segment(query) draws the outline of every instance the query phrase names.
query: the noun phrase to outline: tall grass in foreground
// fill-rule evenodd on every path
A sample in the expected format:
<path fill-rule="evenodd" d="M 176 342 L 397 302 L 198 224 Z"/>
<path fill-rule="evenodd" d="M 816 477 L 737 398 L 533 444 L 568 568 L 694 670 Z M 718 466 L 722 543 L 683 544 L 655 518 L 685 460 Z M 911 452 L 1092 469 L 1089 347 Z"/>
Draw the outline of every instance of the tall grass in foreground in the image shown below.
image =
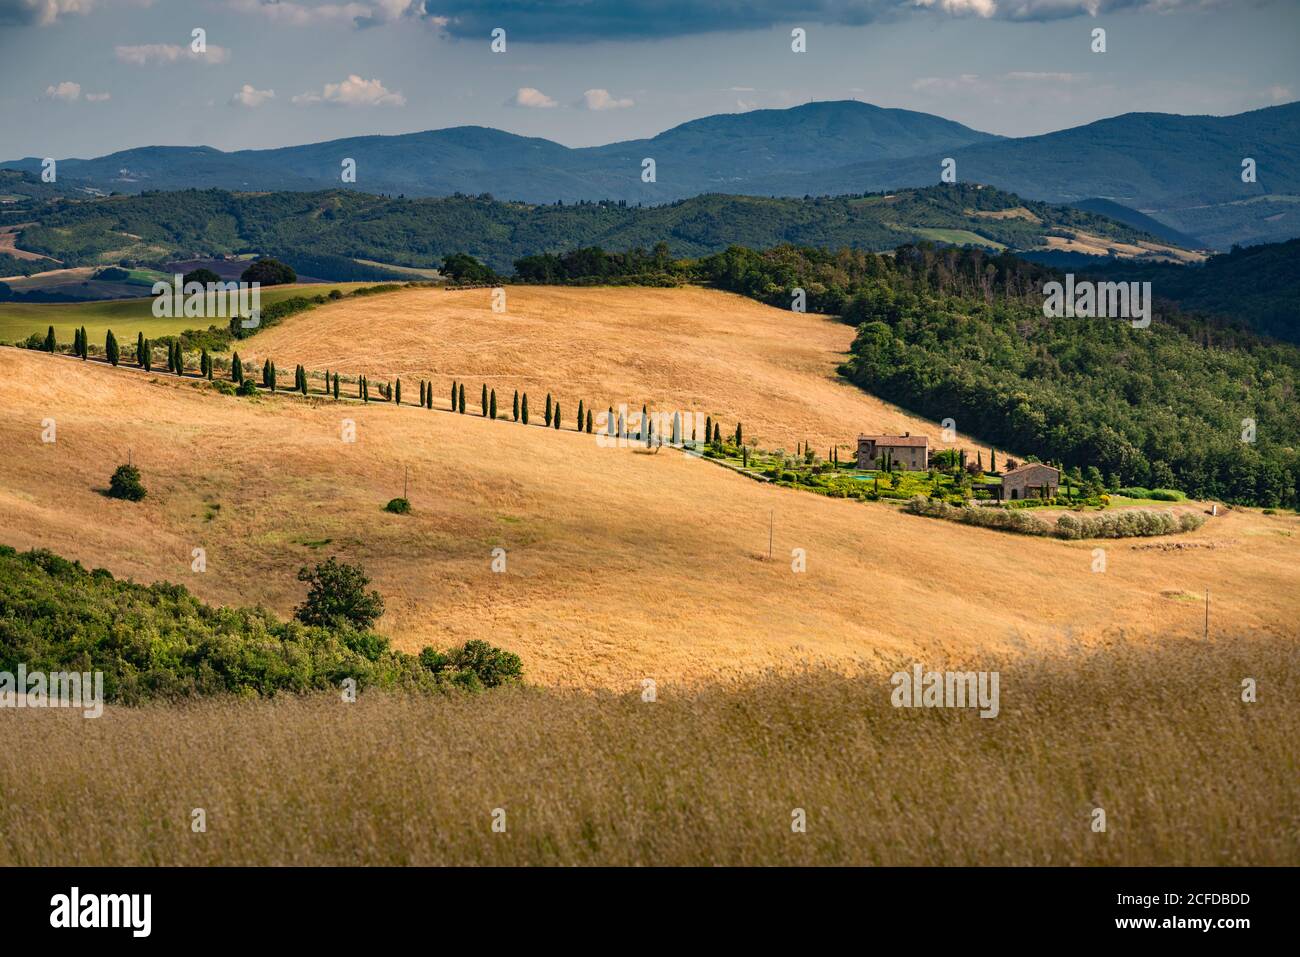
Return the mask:
<path fill-rule="evenodd" d="M 470 697 L 370 693 L 348 706 L 332 695 L 112 709 L 92 722 L 68 712 L 0 711 L 0 864 L 1226 864 L 1300 864 L 1300 651 L 1293 642 L 1171 642 L 1160 649 L 1121 645 L 1042 660 L 967 663 L 1001 673 L 1001 715 L 987 720 L 970 711 L 894 709 L 887 674 L 911 662 L 872 665 L 858 678 L 811 670 L 691 690 L 661 687 L 653 704 L 639 696 L 505 688 Z M 1259 702 L 1242 704 L 1239 687 L 1247 676 L 1258 680 Z M 807 810 L 807 834 L 791 833 L 793 808 Z M 206 809 L 207 833 L 191 832 L 191 810 Z M 1091 831 L 1093 808 L 1106 811 L 1108 831 Z M 506 833 L 491 830 L 493 808 L 506 810 Z M 954 662 L 925 661 L 926 668 L 958 667 Z"/>

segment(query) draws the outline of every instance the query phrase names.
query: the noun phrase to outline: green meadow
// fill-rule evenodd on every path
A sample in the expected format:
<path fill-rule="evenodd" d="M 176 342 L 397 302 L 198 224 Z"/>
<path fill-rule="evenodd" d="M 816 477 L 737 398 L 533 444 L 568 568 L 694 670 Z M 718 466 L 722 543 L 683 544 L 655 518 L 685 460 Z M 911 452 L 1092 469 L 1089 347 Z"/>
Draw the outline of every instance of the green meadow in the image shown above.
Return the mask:
<path fill-rule="evenodd" d="M 138 331 L 150 338 L 172 335 L 186 330 L 224 324 L 225 319 L 157 318 L 152 315 L 152 297 L 73 303 L 30 303 L 0 302 L 0 342 L 11 343 L 24 341 L 33 333 L 44 334 L 50 325 L 54 326 L 56 337 L 60 342 L 71 341 L 77 328 L 85 326 L 91 343 L 100 342 L 111 327 L 119 341 L 135 340 Z M 269 305 L 294 296 L 327 294 L 335 288 L 345 293 L 368 283 L 338 283 L 285 286 L 262 290 L 263 305 Z"/>

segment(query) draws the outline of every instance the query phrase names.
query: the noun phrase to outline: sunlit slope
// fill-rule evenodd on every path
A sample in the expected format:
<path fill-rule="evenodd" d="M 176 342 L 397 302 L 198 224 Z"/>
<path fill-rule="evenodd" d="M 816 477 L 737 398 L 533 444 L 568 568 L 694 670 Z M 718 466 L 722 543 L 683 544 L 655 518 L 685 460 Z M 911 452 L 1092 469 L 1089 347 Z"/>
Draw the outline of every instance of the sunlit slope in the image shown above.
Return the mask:
<path fill-rule="evenodd" d="M 303 595 L 296 569 L 331 555 L 364 564 L 388 603 L 380 628 L 406 649 L 482 637 L 519 653 L 535 682 L 637 688 L 643 678 L 701 680 L 809 659 L 846 667 L 882 648 L 921 656 L 1019 647 L 1068 649 L 1072 641 L 1198 634 L 1203 626 L 1202 589 L 1213 590 L 1211 626 L 1217 633 L 1293 635 L 1300 612 L 1298 519 L 1238 510 L 1170 541 L 1071 543 L 1020 537 L 903 515 L 891 508 L 769 487 L 667 449 L 656 454 L 598 448 L 591 436 L 418 409 L 278 397 L 256 400 L 220 396 L 199 384 L 7 348 L 0 353 L 0 487 L 1 541 L 20 548 L 43 547 L 141 581 L 176 580 L 212 602 L 266 604 L 287 616 Z M 149 497 L 137 505 L 108 499 L 99 491 L 129 454 L 142 471 Z M 401 491 L 409 468 L 411 516 L 390 515 L 381 506 Z M 1107 548 L 1107 572 L 1091 571 L 1096 545 Z M 206 572 L 191 571 L 195 548 L 206 550 Z M 806 572 L 791 571 L 793 549 L 804 549 Z M 490 569 L 495 548 L 505 549 L 506 571 Z M 356 443 L 341 440 L 344 419 L 356 423 Z M 54 420 L 56 442 L 42 443 L 43 421 Z M 773 560 L 765 560 L 773 521 Z"/>
<path fill-rule="evenodd" d="M 418 379 L 434 380 L 439 401 L 455 379 L 466 383 L 467 403 L 477 409 L 483 383 L 497 390 L 501 410 L 508 412 L 514 389 L 529 393 L 532 413 L 541 413 L 547 391 L 560 398 L 566 426 L 572 426 L 579 399 L 601 410 L 624 401 L 639 413 L 640 407 L 694 411 L 719 419 L 728 433 L 739 419 L 747 440 L 794 453 L 797 443 L 808 441 L 821 456 L 836 442 L 847 457 L 859 433 L 929 433 L 932 448 L 965 444 L 974 456 L 974 441 L 944 442 L 939 426 L 887 404 L 838 379 L 835 372 L 853 340 L 855 328 L 826 317 L 772 308 L 734 294 L 702 289 L 591 288 L 507 286 L 505 313 L 491 311 L 492 290 L 417 289 L 337 303 L 295 316 L 240 345 L 240 356 L 260 361 L 270 356 L 279 368 L 335 369 L 376 378 L 402 377 L 407 398 L 418 398 Z"/>

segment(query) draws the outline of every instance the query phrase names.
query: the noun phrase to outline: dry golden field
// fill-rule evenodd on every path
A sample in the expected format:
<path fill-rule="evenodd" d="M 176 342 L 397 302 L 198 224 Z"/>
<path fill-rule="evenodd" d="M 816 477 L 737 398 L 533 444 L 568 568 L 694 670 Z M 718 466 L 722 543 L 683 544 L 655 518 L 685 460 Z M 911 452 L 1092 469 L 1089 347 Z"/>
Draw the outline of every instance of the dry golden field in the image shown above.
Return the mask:
<path fill-rule="evenodd" d="M 547 391 L 559 396 L 570 426 L 580 399 L 599 410 L 624 403 L 639 412 L 641 407 L 698 412 L 720 419 L 726 432 L 742 421 L 747 440 L 793 452 L 797 442 L 809 441 L 822 456 L 836 443 L 844 456 L 855 450 L 858 433 L 929 434 L 932 448 L 959 445 L 988 457 L 988 449 L 967 436 L 955 443 L 943 443 L 939 426 L 873 397 L 835 376 L 857 330 L 828 317 L 772 308 L 734 294 L 702 289 L 589 288 L 506 286 L 506 313 L 491 311 L 491 289 L 457 290 L 422 288 L 342 302 L 297 315 L 240 345 L 240 356 L 259 363 L 269 357 L 281 368 L 330 369 L 384 380 L 399 376 L 416 397 L 419 378 L 435 382 L 435 399 L 447 405 L 452 379 L 466 383 L 467 403 L 477 408 L 482 383 L 496 390 L 506 412 L 514 389 L 529 392 L 532 411 L 540 413 Z"/>
<path fill-rule="evenodd" d="M 483 638 L 522 655 L 527 679 L 541 685 L 637 689 L 643 679 L 694 684 L 811 662 L 846 670 L 866 667 L 880 654 L 980 656 L 1016 651 L 1045 653 L 1119 637 L 1160 643 L 1202 632 L 1204 588 L 1212 589 L 1212 636 L 1294 638 L 1300 614 L 1300 519 L 1235 510 L 1182 537 L 1099 543 L 1109 555 L 1105 574 L 1091 572 L 1093 543 L 1026 538 L 899 514 L 896 509 L 769 487 L 666 448 L 657 454 L 598 448 L 592 436 L 419 409 L 278 397 L 223 397 L 198 383 L 6 348 L 0 354 L 0 501 L 5 545 L 44 548 L 140 581 L 173 580 L 216 603 L 262 603 L 287 616 L 303 595 L 296 568 L 332 555 L 365 565 L 388 604 L 379 628 L 405 650 Z M 109 499 L 99 491 L 128 453 L 143 472 L 149 498 L 137 505 Z M 410 469 L 413 515 L 387 515 L 381 506 L 402 491 L 403 469 Z M 207 572 L 190 572 L 192 549 L 206 549 Z M 507 571 L 491 572 L 492 550 L 506 549 Z M 792 549 L 805 549 L 807 572 L 792 572 Z M 344 419 L 356 421 L 356 443 L 340 440 Z M 42 421 L 54 419 L 57 441 L 41 442 Z M 769 516 L 774 516 L 774 559 L 766 561 Z"/>
<path fill-rule="evenodd" d="M 638 695 L 525 688 L 433 699 L 365 693 L 352 705 L 332 696 L 109 709 L 95 721 L 64 711 L 0 711 L 0 865 L 608 864 L 1300 865 L 1300 655 L 1293 640 L 1130 643 L 1042 660 L 977 656 L 977 667 L 1000 669 L 1001 713 L 989 720 L 968 711 L 892 708 L 887 663 L 856 680 L 820 670 L 689 688 L 661 685 L 653 703 Z M 1244 704 L 1239 690 L 1246 676 L 1258 681 L 1258 701 Z M 196 807 L 205 813 L 206 832 L 191 830 Z M 792 831 L 796 808 L 806 814 L 806 832 Z M 504 811 L 504 833 L 491 830 L 495 810 Z M 1105 812 L 1105 832 L 1092 830 L 1097 809 Z"/>

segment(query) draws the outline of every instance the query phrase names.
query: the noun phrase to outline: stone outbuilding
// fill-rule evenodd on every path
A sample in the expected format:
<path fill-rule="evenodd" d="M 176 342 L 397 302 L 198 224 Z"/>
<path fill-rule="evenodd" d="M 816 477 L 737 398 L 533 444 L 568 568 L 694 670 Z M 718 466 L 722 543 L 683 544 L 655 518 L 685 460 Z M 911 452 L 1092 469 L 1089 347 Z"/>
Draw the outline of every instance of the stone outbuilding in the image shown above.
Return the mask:
<path fill-rule="evenodd" d="M 1027 463 L 1003 473 L 1001 483 L 1001 500 L 1018 500 L 1028 498 L 1048 498 L 1057 496 L 1061 473 L 1057 468 L 1040 463 Z"/>

